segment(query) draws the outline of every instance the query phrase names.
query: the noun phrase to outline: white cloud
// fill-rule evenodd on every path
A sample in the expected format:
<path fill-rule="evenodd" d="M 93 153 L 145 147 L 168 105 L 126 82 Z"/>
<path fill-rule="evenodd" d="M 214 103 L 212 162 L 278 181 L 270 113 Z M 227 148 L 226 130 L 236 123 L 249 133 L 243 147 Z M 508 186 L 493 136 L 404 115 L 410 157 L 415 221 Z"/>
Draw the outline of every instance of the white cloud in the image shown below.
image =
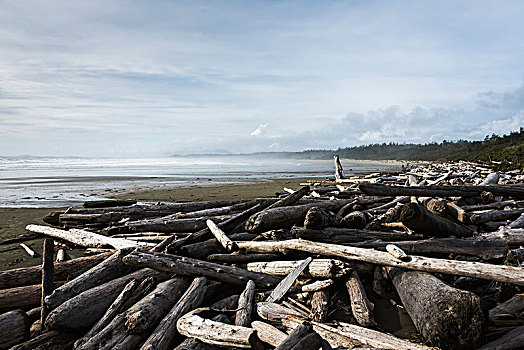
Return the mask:
<path fill-rule="evenodd" d="M 260 124 L 255 130 L 250 133 L 251 136 L 260 136 L 268 126 L 267 122 L 266 124 Z"/>

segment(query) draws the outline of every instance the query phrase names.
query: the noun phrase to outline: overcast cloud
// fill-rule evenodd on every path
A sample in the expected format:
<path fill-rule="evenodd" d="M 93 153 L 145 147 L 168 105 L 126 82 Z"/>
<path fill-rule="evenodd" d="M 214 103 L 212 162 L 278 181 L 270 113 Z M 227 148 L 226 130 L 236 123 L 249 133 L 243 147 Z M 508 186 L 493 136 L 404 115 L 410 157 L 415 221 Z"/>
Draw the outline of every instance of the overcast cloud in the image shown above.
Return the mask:
<path fill-rule="evenodd" d="M 503 134 L 524 125 L 524 26 L 524 2 L 520 1 L 194 1 L 15 1 L 3 0 L 0 7 L 0 154 L 5 155 L 157 156 L 176 153 L 277 151 L 343 147 L 378 142 L 425 142 L 459 139 L 480 139 L 491 133 Z"/>

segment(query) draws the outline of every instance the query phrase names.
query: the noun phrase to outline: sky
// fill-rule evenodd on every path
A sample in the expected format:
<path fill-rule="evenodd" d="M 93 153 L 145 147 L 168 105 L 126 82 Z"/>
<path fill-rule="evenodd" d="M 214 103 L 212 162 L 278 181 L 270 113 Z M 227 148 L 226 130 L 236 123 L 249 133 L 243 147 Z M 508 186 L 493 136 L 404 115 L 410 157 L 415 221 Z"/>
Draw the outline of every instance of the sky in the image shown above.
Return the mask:
<path fill-rule="evenodd" d="M 5 155 L 138 157 L 194 153 L 223 152 L 298 151 L 308 149 L 327 149 L 382 142 L 428 142 L 463 139 L 483 139 L 485 135 L 508 133 L 524 125 L 524 1 L 426 1 L 422 0 L 388 1 L 157 1 L 112 0 L 38 1 L 0 0 L 0 154 Z"/>

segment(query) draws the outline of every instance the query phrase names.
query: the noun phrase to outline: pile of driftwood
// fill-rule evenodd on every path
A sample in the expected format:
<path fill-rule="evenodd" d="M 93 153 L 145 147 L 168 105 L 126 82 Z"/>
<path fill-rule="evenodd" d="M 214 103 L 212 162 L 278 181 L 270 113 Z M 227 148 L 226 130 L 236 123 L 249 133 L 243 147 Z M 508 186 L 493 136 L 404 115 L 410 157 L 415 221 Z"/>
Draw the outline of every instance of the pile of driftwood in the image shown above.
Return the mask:
<path fill-rule="evenodd" d="M 271 198 L 237 201 L 141 204 L 125 201 L 88 202 L 84 207 L 51 213 L 44 218 L 51 226 L 28 225 L 27 230 L 51 237 L 44 241 L 43 266 L 0 271 L 0 348 L 29 349 L 217 349 L 221 348 L 288 349 L 423 349 L 427 346 L 385 333 L 375 319 L 373 301 L 396 292 L 424 343 L 443 349 L 523 349 L 524 339 L 524 277 L 524 195 L 523 176 L 516 172 L 498 174 L 474 164 L 454 163 L 408 166 L 400 172 L 346 178 L 336 157 L 336 180 L 309 182 L 303 188 Z M 96 255 L 54 263 L 54 239 L 90 249 Z M 345 310 L 346 319 L 341 318 L 336 310 Z"/>

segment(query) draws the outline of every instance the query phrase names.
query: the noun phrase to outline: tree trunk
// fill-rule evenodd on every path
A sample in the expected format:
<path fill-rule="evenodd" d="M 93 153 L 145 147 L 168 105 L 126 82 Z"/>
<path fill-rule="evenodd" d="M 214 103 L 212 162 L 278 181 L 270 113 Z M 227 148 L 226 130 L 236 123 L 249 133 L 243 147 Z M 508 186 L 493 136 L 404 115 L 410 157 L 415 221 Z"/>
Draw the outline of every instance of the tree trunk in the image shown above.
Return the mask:
<path fill-rule="evenodd" d="M 521 326 L 505 334 L 504 336 L 481 347 L 477 350 L 522 350 L 524 342 L 524 326 Z"/>
<path fill-rule="evenodd" d="M 47 305 L 51 310 L 55 308 L 66 301 L 79 294 L 89 289 L 130 273 L 134 271 L 135 269 L 124 264 L 122 261 L 123 256 L 131 252 L 132 249 L 127 248 L 125 249 L 119 250 L 99 264 L 93 267 L 79 276 L 58 288 L 50 295 L 45 300 Z"/>
<path fill-rule="evenodd" d="M 112 280 L 101 285 L 87 290 L 64 302 L 49 314 L 46 321 L 46 328 L 53 330 L 75 330 L 84 329 L 91 326 L 102 317 L 113 301 L 129 282 L 133 279 L 142 279 L 149 276 L 162 277 L 160 273 L 150 269 L 142 269 L 131 274 Z"/>
<path fill-rule="evenodd" d="M 230 252 L 238 250 L 238 248 L 234 242 L 211 220 L 207 220 L 206 223 L 209 229 L 223 248 L 225 251 Z"/>
<path fill-rule="evenodd" d="M 346 279 L 346 287 L 348 291 L 352 312 L 354 317 L 358 324 L 365 327 L 375 326 L 376 324 L 374 319 L 373 312 L 374 305 L 368 299 L 363 286 L 357 273 L 354 269 Z"/>
<path fill-rule="evenodd" d="M 194 259 L 168 254 L 155 253 L 151 254 L 143 252 L 135 252 L 128 255 L 123 259 L 124 263 L 135 266 L 148 267 L 165 272 L 174 273 L 186 276 L 203 276 L 227 283 L 238 284 L 244 284 L 251 279 L 261 288 L 269 288 L 278 284 L 280 278 L 266 274 L 260 273 L 252 272 L 236 267 L 222 265 Z"/>
<path fill-rule="evenodd" d="M 484 191 L 492 192 L 494 195 L 501 196 L 507 196 L 519 199 L 524 198 L 524 186 L 497 185 L 483 186 L 471 186 L 467 185 L 459 186 L 434 186 L 418 187 L 390 186 L 381 184 L 361 183 L 358 188 L 363 192 L 369 195 L 386 196 L 406 196 L 429 197 L 472 197 L 479 196 Z"/>
<path fill-rule="evenodd" d="M 4 349 L 10 347 L 23 341 L 24 340 L 29 338 L 29 333 L 30 323 L 28 318 L 25 312 L 17 310 L 18 311 L 11 311 L 0 315 L 0 348 Z"/>
<path fill-rule="evenodd" d="M 324 289 L 319 291 L 313 292 L 311 303 L 311 309 L 310 318 L 314 321 L 321 322 L 325 322 L 328 314 L 329 298 L 329 291 L 326 289 Z"/>
<path fill-rule="evenodd" d="M 49 309 L 45 302 L 45 298 L 50 295 L 53 291 L 54 273 L 54 241 L 51 239 L 45 239 L 43 244 L 42 265 L 42 280 L 41 303 L 41 315 L 40 319 L 41 325 L 44 325 L 47 316 L 49 312 Z"/>
<path fill-rule="evenodd" d="M 240 296 L 238 301 L 238 305 L 235 317 L 235 325 L 239 326 L 248 327 L 251 322 L 251 316 L 253 307 L 255 287 L 255 283 L 251 280 L 247 282 L 246 287 Z"/>
<path fill-rule="evenodd" d="M 33 266 L 8 270 L 4 271 L 0 271 L 0 289 L 11 288 L 21 286 L 37 284 L 41 283 L 41 266 Z M 105 253 L 92 256 L 79 258 L 55 264 L 54 267 L 54 275 L 56 280 L 64 281 L 69 279 L 69 276 L 79 271 L 87 269 L 100 262 L 112 254 L 110 253 Z"/>
<path fill-rule="evenodd" d="M 491 221 L 497 221 L 514 220 L 524 213 L 524 209 L 516 209 L 512 210 L 496 210 L 475 214 L 470 215 L 471 222 L 478 225 L 479 224 Z"/>
<path fill-rule="evenodd" d="M 206 290 L 207 279 L 204 277 L 198 277 L 193 280 L 193 282 L 167 315 L 162 320 L 150 336 L 142 346 L 141 350 L 154 350 L 152 349 L 166 350 L 171 348 L 170 346 L 178 333 L 177 330 L 177 321 L 187 312 L 199 306 L 203 302 Z"/>
<path fill-rule="evenodd" d="M 444 237 L 450 236 L 463 237 L 469 237 L 473 235 L 473 229 L 464 225 L 458 224 L 452 221 L 434 214 L 430 212 L 419 204 L 415 203 L 410 203 L 403 206 L 400 219 L 405 226 L 416 232 L 421 233 L 427 236 Z"/>
<path fill-rule="evenodd" d="M 313 259 L 303 272 L 303 277 L 328 278 L 336 278 L 344 276 L 351 271 L 351 267 L 342 261 L 333 259 Z M 280 276 L 287 275 L 297 267 L 303 261 L 270 261 L 268 262 L 258 262 L 248 263 L 246 269 L 250 271 Z"/>
<path fill-rule="evenodd" d="M 221 222 L 232 217 L 230 215 L 226 215 L 194 218 L 180 219 L 176 218 L 176 214 L 158 218 L 139 220 L 140 221 L 127 221 L 124 225 L 111 227 L 108 232 L 111 234 L 131 232 L 164 232 L 168 233 L 189 232 L 196 232 L 207 227 L 206 222 L 207 219 L 212 219 L 218 222 Z"/>
<path fill-rule="evenodd" d="M 280 242 L 260 242 L 256 241 L 244 242 L 237 242 L 240 248 L 250 252 L 273 253 L 280 252 L 284 253 L 290 250 L 296 250 L 306 252 L 310 254 L 318 254 L 328 256 L 340 257 L 348 260 L 363 261 L 375 264 L 389 266 L 407 268 L 407 269 L 430 272 L 435 272 L 480 278 L 519 285 L 524 285 L 524 270 L 521 268 L 509 266 L 480 263 L 474 262 L 429 258 L 418 256 L 410 256 L 410 261 L 402 261 L 393 257 L 388 253 L 367 249 L 293 239 Z"/>
<path fill-rule="evenodd" d="M 322 230 L 313 230 L 296 226 L 292 228 L 292 235 L 298 238 L 321 242 L 325 242 L 337 244 L 352 243 L 378 239 L 386 241 L 407 240 L 422 238 L 420 235 L 409 235 L 403 232 L 370 231 L 370 230 L 361 229 L 339 228 L 329 227 Z"/>
<path fill-rule="evenodd" d="M 321 209 L 317 207 L 311 207 L 307 212 L 304 221 L 304 227 L 308 229 L 321 229 L 325 227 L 338 226 L 338 222 L 337 217 L 333 214 L 325 210 Z"/>
<path fill-rule="evenodd" d="M 275 327 L 267 323 L 259 321 L 253 321 L 250 326 L 257 331 L 257 334 L 260 340 L 275 347 L 279 345 L 287 338 L 286 334 Z"/>
<path fill-rule="evenodd" d="M 41 284 L 35 284 L 37 285 L 32 285 L 12 288 L 0 290 L 0 312 L 6 312 L 15 309 L 21 309 L 26 310 L 34 308 L 40 306 L 41 302 L 41 298 L 42 288 Z M 63 282 L 56 282 L 57 285 L 63 284 Z"/>
<path fill-rule="evenodd" d="M 221 263 L 236 264 L 240 264 L 259 261 L 270 261 L 275 260 L 280 258 L 280 256 L 276 254 L 242 254 L 234 253 L 232 254 L 211 254 L 207 256 L 207 260 L 212 262 Z"/>
<path fill-rule="evenodd" d="M 197 309 L 181 317 L 177 323 L 177 328 L 180 334 L 189 337 L 194 337 L 206 343 L 222 346 L 229 346 L 243 348 L 256 348 L 259 344 L 259 340 L 254 329 L 245 327 L 231 325 L 203 318 L 198 314 L 210 309 Z"/>
<path fill-rule="evenodd" d="M 255 214 L 248 219 L 245 226 L 246 231 L 258 233 L 274 229 L 289 228 L 296 224 L 303 223 L 308 210 L 313 207 L 329 210 L 335 210 L 348 202 L 343 200 L 337 201 L 329 201 L 310 204 L 291 206 L 274 208 Z"/>
<path fill-rule="evenodd" d="M 413 321 L 417 329 L 426 340 L 445 349 L 476 349 L 484 340 L 487 323 L 481 307 L 481 301 L 479 297 L 470 292 L 450 287 L 435 277 L 427 273 L 412 271 L 405 272 L 400 269 L 391 269 L 389 273 L 393 283 L 401 299 L 403 305 Z"/>
<path fill-rule="evenodd" d="M 216 253 L 222 250 L 221 246 L 215 238 L 191 244 L 184 246 L 179 249 L 180 254 L 189 257 L 202 260 L 206 259 L 210 254 Z M 244 233 L 234 233 L 227 237 L 234 241 L 239 240 L 250 240 L 254 239 L 258 235 L 249 233 L 242 232 Z"/>
<path fill-rule="evenodd" d="M 409 341 L 395 337 L 395 336 L 355 325 L 339 322 L 337 328 L 326 325 L 315 321 L 311 321 L 314 330 L 333 347 L 343 347 L 352 349 L 356 346 L 363 346 L 374 347 L 382 349 L 401 350 L 427 350 L 427 347 L 409 342 Z M 289 315 L 282 318 L 283 325 L 288 329 L 292 329 L 304 321 L 299 317 Z"/>
<path fill-rule="evenodd" d="M 146 245 L 139 242 L 116 238 L 112 238 L 84 230 L 74 229 L 67 231 L 46 226 L 36 225 L 27 225 L 26 229 L 32 232 L 40 233 L 57 239 L 64 240 L 83 247 L 90 247 L 99 248 L 109 246 L 118 249 L 141 246 Z"/>
<path fill-rule="evenodd" d="M 498 238 L 484 239 L 465 239 L 449 237 L 447 238 L 432 238 L 415 241 L 371 241 L 356 243 L 352 245 L 356 247 L 369 248 L 384 250 L 387 245 L 393 243 L 409 254 L 431 255 L 432 254 L 460 254 L 476 256 L 484 260 L 499 259 L 505 257 L 509 249 L 507 243 L 503 240 Z"/>

